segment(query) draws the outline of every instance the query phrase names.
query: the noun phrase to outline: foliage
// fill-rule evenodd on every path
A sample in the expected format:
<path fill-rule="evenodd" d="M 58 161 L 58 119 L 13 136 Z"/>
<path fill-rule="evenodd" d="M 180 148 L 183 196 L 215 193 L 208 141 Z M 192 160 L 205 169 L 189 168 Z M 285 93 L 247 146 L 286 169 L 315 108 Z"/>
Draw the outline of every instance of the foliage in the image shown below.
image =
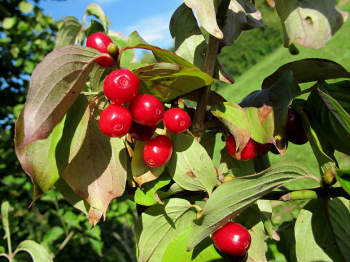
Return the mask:
<path fill-rule="evenodd" d="M 73 17 L 66 18 L 58 33 L 55 49 L 43 59 L 33 72 L 25 105 L 16 122 L 15 147 L 17 156 L 25 172 L 31 177 L 34 187 L 33 202 L 43 193 L 50 194 L 52 186 L 56 188 L 68 202 L 84 213 L 92 226 L 99 228 L 97 224 L 101 218 L 109 219 L 107 209 L 114 198 L 127 196 L 137 203 L 140 211 L 134 229 L 138 261 L 194 261 L 213 260 L 230 261 L 229 257 L 215 248 L 210 238 L 211 233 L 232 219 L 246 226 L 252 237 L 251 247 L 245 261 L 267 261 L 266 244 L 273 250 L 274 240 L 281 240 L 278 251 L 291 261 L 303 261 L 331 259 L 345 262 L 348 256 L 349 220 L 348 198 L 349 182 L 347 169 L 340 169 L 334 151 L 349 155 L 350 120 L 349 111 L 348 80 L 330 84 L 325 81 L 341 78 L 349 78 L 349 71 L 333 61 L 317 58 L 303 59 L 282 66 L 265 79 L 261 89 L 246 95 L 240 104 L 229 102 L 210 89 L 214 79 L 231 83 L 233 79 L 217 57 L 219 51 L 235 42 L 242 32 L 264 26 L 261 14 L 250 1 L 187 0 L 174 13 L 169 28 L 175 41 L 175 53 L 147 44 L 136 31 L 125 40 L 117 37 L 108 28 L 109 22 L 101 9 L 95 4 L 87 6 L 86 15 L 92 15 L 99 19 L 86 28 Z M 192 117 L 192 126 L 186 133 L 172 134 L 160 125 L 156 133 L 169 136 L 173 144 L 173 154 L 165 165 L 154 169 L 146 166 L 141 157 L 143 144 L 128 136 L 111 138 L 103 135 L 98 128 L 99 114 L 110 102 L 103 96 L 103 81 L 112 70 L 120 67 L 133 69 L 141 84 L 141 93 L 153 94 L 167 107 L 183 107 Z M 291 2 L 278 0 L 267 2 L 275 7 L 282 23 L 285 47 L 293 54 L 297 52 L 296 44 L 316 48 L 323 47 L 347 19 L 347 14 L 335 7 L 335 1 L 316 1 L 310 0 Z M 321 176 L 326 172 L 333 178 L 322 180 L 310 172 L 309 168 L 297 162 L 281 161 L 271 166 L 268 155 L 258 156 L 248 161 L 239 161 L 241 152 L 250 139 L 263 144 L 269 143 L 283 156 L 288 150 L 286 131 L 287 112 L 290 107 L 297 113 L 315 156 Z M 84 38 L 100 30 L 111 35 L 120 49 L 113 68 L 101 68 L 95 63 L 98 58 L 109 55 L 83 46 Z M 294 201 L 309 201 L 298 214 L 293 232 L 274 229 L 271 202 L 265 200 Z M 216 136 L 225 139 L 230 133 L 236 138 L 236 159 L 232 158 L 226 150 L 222 148 L 220 163 L 216 170 L 211 153 L 217 148 L 213 142 L 206 142 L 207 136 L 214 142 Z M 156 62 L 148 65 L 133 63 L 133 49 L 151 50 Z M 312 179 L 319 185 L 314 188 L 301 187 L 296 190 L 286 190 L 284 185 L 292 181 Z M 57 210 L 57 216 L 67 224 L 81 229 L 73 212 Z M 103 254 L 98 232 L 95 241 L 89 240 L 92 248 Z M 289 251 L 285 242 L 290 233 L 293 237 Z M 312 83 L 313 87 L 303 90 L 299 86 L 303 83 Z M 66 239 L 72 234 L 67 226 Z M 186 101 L 192 101 L 196 106 L 190 107 Z M 333 185 L 336 178 L 340 182 Z"/>

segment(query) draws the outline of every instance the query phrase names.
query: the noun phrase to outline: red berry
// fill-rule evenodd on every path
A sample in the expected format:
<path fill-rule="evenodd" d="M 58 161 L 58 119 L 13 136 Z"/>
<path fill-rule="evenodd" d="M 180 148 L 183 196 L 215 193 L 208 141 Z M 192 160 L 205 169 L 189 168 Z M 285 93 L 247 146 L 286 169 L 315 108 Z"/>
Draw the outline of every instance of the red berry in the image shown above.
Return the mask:
<path fill-rule="evenodd" d="M 106 135 L 112 137 L 121 137 L 127 134 L 131 127 L 132 122 L 132 118 L 131 114 L 127 108 L 121 105 L 111 104 L 103 110 L 100 116 L 99 125 L 100 130 Z"/>
<path fill-rule="evenodd" d="M 141 141 L 147 141 L 151 139 L 157 127 L 158 126 L 147 126 L 139 124 L 133 121 L 132 124 L 130 131 L 129 129 L 129 134 L 135 139 Z"/>
<path fill-rule="evenodd" d="M 255 141 L 256 146 L 255 148 L 257 155 L 264 155 L 268 153 L 271 147 L 271 144 L 270 143 L 262 144 Z"/>
<path fill-rule="evenodd" d="M 158 167 L 162 166 L 167 163 L 171 156 L 173 148 L 172 142 L 167 136 L 163 135 L 159 135 L 154 138 L 149 140 L 145 145 L 143 151 L 143 158 L 146 164 L 151 167 Z"/>
<path fill-rule="evenodd" d="M 163 119 L 164 113 L 164 107 L 162 103 L 155 97 L 151 95 L 147 94 L 141 94 L 136 97 L 129 105 L 129 109 L 132 115 L 134 121 L 142 125 L 150 126 L 154 126 L 158 124 Z"/>
<path fill-rule="evenodd" d="M 168 110 L 167 110 L 164 115 L 163 122 L 165 126 L 170 132 L 175 133 L 181 133 L 187 130 L 189 127 L 191 123 L 191 119 L 187 113 L 187 112 L 179 108 L 172 108 Z"/>
<path fill-rule="evenodd" d="M 255 148 L 256 146 L 256 142 L 250 138 L 247 144 L 243 149 L 241 152 L 241 157 L 242 158 L 238 159 L 244 161 L 252 159 L 257 155 Z M 237 159 L 236 154 L 236 144 L 234 136 L 231 134 L 230 134 L 226 141 L 226 146 L 231 156 Z"/>
<path fill-rule="evenodd" d="M 108 54 L 107 49 L 109 44 L 113 43 L 112 39 L 104 33 L 98 32 L 91 35 L 87 38 L 86 46 L 92 48 L 101 52 L 101 53 L 105 53 Z M 110 57 L 101 57 L 97 59 L 97 64 L 101 66 L 102 67 L 109 67 L 113 65 L 114 64 L 114 60 Z"/>
<path fill-rule="evenodd" d="M 221 251 L 226 254 L 230 256 L 242 256 L 247 253 L 251 243 L 251 237 L 249 231 L 241 225 L 237 223 L 233 222 L 229 222 L 220 228 L 212 234 L 212 239 L 215 246 Z"/>
<path fill-rule="evenodd" d="M 127 69 L 119 69 L 110 73 L 106 78 L 104 82 L 104 93 L 107 98 L 116 104 L 122 104 L 131 102 L 137 95 L 139 90 L 139 80 L 137 76 L 131 71 Z"/>

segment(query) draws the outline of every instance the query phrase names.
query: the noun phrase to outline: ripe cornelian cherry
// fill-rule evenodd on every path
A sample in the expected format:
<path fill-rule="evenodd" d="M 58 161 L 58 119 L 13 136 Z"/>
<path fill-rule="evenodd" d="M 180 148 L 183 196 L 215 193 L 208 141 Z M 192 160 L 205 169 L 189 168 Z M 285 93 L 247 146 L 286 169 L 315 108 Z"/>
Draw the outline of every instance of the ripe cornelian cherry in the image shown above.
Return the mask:
<path fill-rule="evenodd" d="M 191 119 L 187 112 L 182 109 L 178 108 L 172 108 L 168 110 L 167 110 L 164 115 L 163 122 L 165 126 L 170 132 L 175 133 L 181 133 L 187 130 L 189 127 L 191 123 Z"/>
<path fill-rule="evenodd" d="M 164 107 L 162 103 L 155 97 L 151 95 L 147 94 L 141 94 L 136 97 L 129 105 L 129 109 L 132 115 L 134 121 L 142 125 L 150 126 L 154 126 L 161 122 L 163 118 L 164 114 Z"/>
<path fill-rule="evenodd" d="M 121 137 L 127 134 L 131 127 L 132 122 L 132 118 L 131 114 L 127 108 L 121 105 L 111 104 L 105 108 L 102 112 L 100 116 L 99 125 L 101 132 L 108 136 L 113 137 Z"/>
<path fill-rule="evenodd" d="M 131 129 L 129 130 L 129 134 L 135 139 L 141 141 L 147 141 L 151 139 L 157 127 L 158 126 L 147 126 L 139 124 L 134 121 L 132 123 Z"/>
<path fill-rule="evenodd" d="M 137 95 L 139 90 L 139 80 L 137 76 L 131 71 L 127 69 L 119 69 L 112 72 L 108 75 L 104 81 L 103 89 L 105 96 L 115 104 L 122 104 L 131 102 Z"/>
<path fill-rule="evenodd" d="M 300 117 L 293 109 L 289 108 L 288 111 L 286 125 L 285 127 L 286 131 L 292 131 L 296 129 L 301 125 L 301 121 Z"/>
<path fill-rule="evenodd" d="M 241 225 L 237 223 L 233 222 L 229 222 L 223 226 L 216 231 L 212 235 L 212 239 L 215 246 L 222 252 L 230 256 L 242 256 L 247 253 L 251 243 L 251 236 L 247 229 Z"/>
<path fill-rule="evenodd" d="M 257 155 L 264 155 L 266 154 L 270 151 L 271 145 L 270 143 L 262 144 L 260 143 L 255 141 L 255 148 Z"/>
<path fill-rule="evenodd" d="M 256 145 L 256 142 L 250 138 L 247 144 L 243 149 L 241 152 L 241 158 L 238 160 L 246 161 L 254 158 L 257 154 L 255 149 Z M 237 159 L 236 154 L 236 144 L 234 136 L 231 134 L 230 134 L 226 141 L 226 146 L 231 156 Z"/>
<path fill-rule="evenodd" d="M 151 167 L 158 167 L 162 166 L 167 163 L 171 156 L 173 149 L 172 141 L 167 136 L 163 135 L 159 135 L 154 138 L 153 138 L 146 142 L 146 143 L 143 150 L 143 158 L 146 164 Z"/>
<path fill-rule="evenodd" d="M 106 34 L 99 32 L 98 32 L 91 35 L 87 38 L 86 46 L 92 48 L 101 52 L 101 53 L 105 53 L 108 54 L 107 49 L 109 44 L 113 43 L 112 39 L 108 36 Z M 97 59 L 97 64 L 101 66 L 102 67 L 109 67 L 113 65 L 114 61 L 112 57 L 101 57 Z"/>

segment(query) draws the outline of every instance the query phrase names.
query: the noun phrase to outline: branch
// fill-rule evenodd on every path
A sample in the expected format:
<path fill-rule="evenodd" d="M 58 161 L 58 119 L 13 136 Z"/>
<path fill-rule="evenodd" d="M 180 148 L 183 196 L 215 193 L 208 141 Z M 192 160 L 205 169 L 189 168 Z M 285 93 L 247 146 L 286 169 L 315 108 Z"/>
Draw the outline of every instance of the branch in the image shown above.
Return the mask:
<path fill-rule="evenodd" d="M 198 141 L 202 136 L 206 128 L 204 121 L 205 119 L 206 107 L 207 107 L 210 95 L 211 85 L 205 86 L 201 88 L 199 93 L 197 106 L 194 117 L 192 127 L 192 132 Z M 212 77 L 213 77 L 215 71 L 215 67 L 220 44 L 220 39 L 217 38 L 209 34 L 209 38 L 207 50 L 205 58 L 204 67 L 203 71 Z M 223 0 L 219 8 L 217 15 L 217 21 L 220 29 L 224 23 L 229 6 L 230 0 Z"/>
<path fill-rule="evenodd" d="M 274 191 L 270 193 L 269 193 L 260 199 L 270 200 L 287 201 L 305 200 L 318 199 L 324 199 L 338 197 L 344 197 L 348 199 L 349 199 L 349 195 L 344 189 L 340 187 L 335 187 L 337 188 L 330 188 L 326 190 L 325 190 L 321 188 L 312 189 L 298 190 L 294 190 L 286 192 L 287 191 Z"/>

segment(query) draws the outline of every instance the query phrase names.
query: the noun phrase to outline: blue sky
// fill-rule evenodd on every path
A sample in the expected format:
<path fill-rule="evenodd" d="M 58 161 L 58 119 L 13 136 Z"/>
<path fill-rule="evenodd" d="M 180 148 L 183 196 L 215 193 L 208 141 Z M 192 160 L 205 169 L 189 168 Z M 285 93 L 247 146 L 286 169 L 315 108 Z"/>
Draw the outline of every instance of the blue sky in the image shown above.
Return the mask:
<path fill-rule="evenodd" d="M 57 1 L 48 0 L 44 1 L 40 1 L 39 7 L 43 8 L 45 14 L 49 14 L 56 20 L 62 19 L 67 16 L 75 16 L 78 20 L 82 20 L 87 6 L 91 3 L 95 3 L 101 6 L 111 22 L 110 29 L 122 33 L 123 36 L 127 36 L 135 30 L 150 44 L 163 48 L 170 48 L 172 45 L 172 39 L 169 30 L 169 22 L 173 13 L 180 4 L 183 3 L 183 0 L 93 0 L 75 0 Z"/>

